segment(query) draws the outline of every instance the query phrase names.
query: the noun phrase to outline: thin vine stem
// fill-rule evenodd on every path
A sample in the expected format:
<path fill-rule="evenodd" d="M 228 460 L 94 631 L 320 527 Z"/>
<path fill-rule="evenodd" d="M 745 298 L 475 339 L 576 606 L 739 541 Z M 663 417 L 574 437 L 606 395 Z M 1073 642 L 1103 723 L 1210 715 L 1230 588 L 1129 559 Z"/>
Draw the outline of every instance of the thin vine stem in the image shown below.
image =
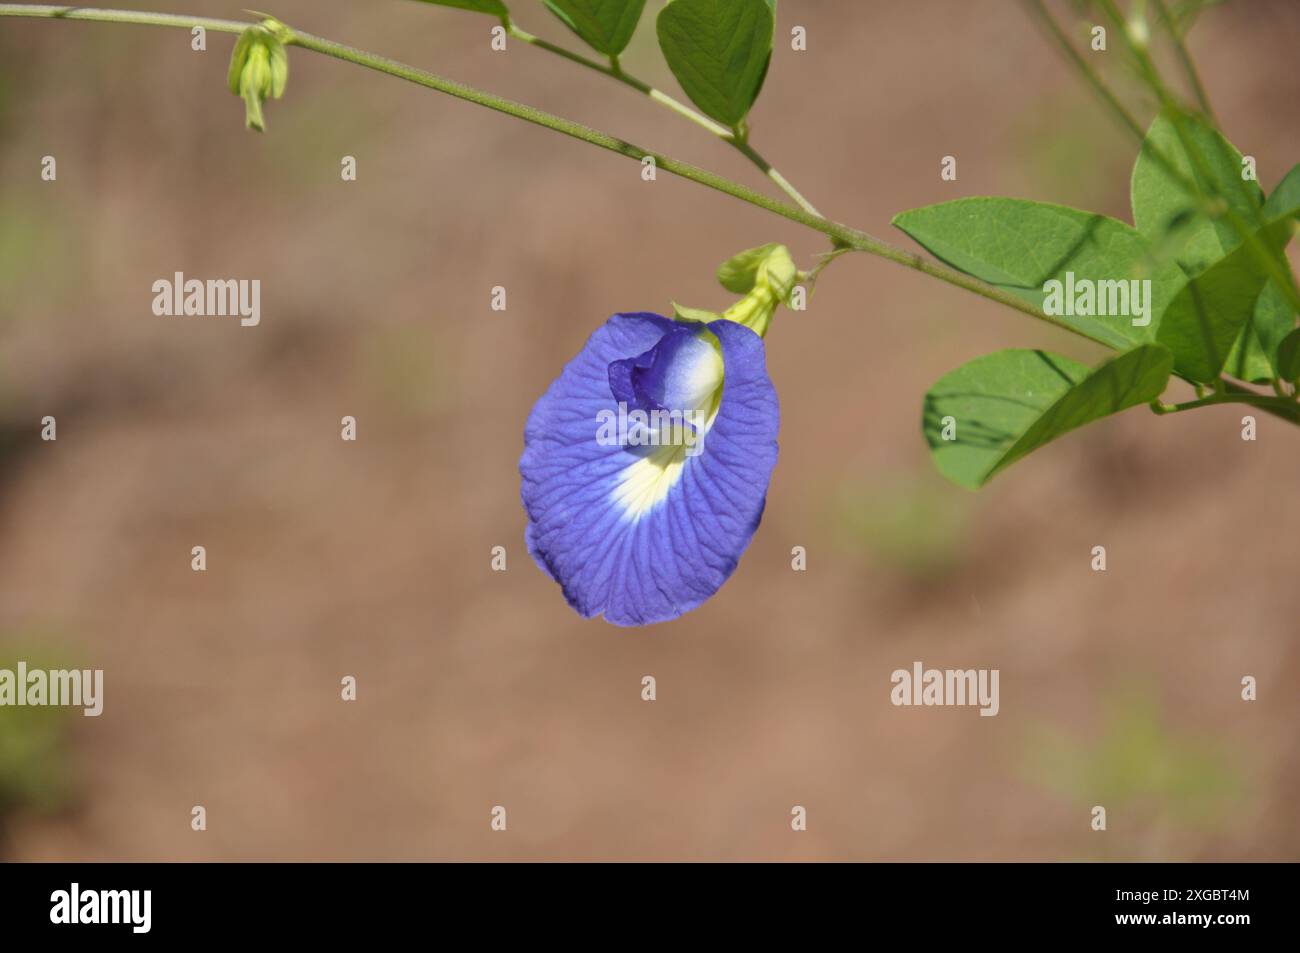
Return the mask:
<path fill-rule="evenodd" d="M 1252 228 L 1228 205 L 1218 210 L 1212 206 L 1195 176 L 1188 176 L 1161 150 L 1147 140 L 1143 129 L 1092 67 L 1075 48 L 1041 0 L 1026 0 L 1026 4 L 1044 25 L 1057 45 L 1121 123 L 1128 129 L 1156 163 L 1190 195 L 1196 198 L 1198 209 L 1212 218 L 1222 216 L 1237 233 L 1260 265 L 1277 284 L 1293 309 L 1300 313 L 1300 297 L 1293 279 L 1265 249 Z M 1122 15 L 1112 0 L 1098 0 L 1114 24 L 1119 29 L 1130 52 L 1136 59 L 1146 82 L 1151 86 L 1162 106 L 1173 112 L 1174 128 L 1186 153 L 1208 183 L 1213 181 L 1183 128 L 1183 110 L 1168 91 L 1149 56 L 1135 44 L 1126 29 Z"/>
<path fill-rule="evenodd" d="M 1195 96 L 1202 112 L 1212 124 L 1218 126 L 1206 89 L 1201 80 L 1193 59 L 1188 51 L 1184 37 L 1164 0 L 1154 0 L 1154 6 L 1166 28 L 1184 73 L 1192 87 Z"/>
<path fill-rule="evenodd" d="M 469 87 L 386 57 L 285 27 L 287 43 L 417 84 L 523 120 L 638 161 L 653 157 L 657 168 L 728 195 L 826 235 L 838 245 L 888 260 L 978 295 L 1095 342 L 1106 344 L 1055 316 L 1050 316 L 1027 300 L 968 275 L 877 238 L 865 232 L 768 197 L 717 174 L 611 136 L 559 116 Z M 70 19 L 189 28 L 197 26 L 235 34 L 255 24 L 209 18 L 48 5 L 0 4 L 0 16 Z"/>
<path fill-rule="evenodd" d="M 732 130 L 702 114 L 676 99 L 628 73 L 614 63 L 605 64 L 525 31 L 512 21 L 507 28 L 510 37 L 560 57 L 622 83 L 665 106 L 719 138 L 728 139 L 732 138 Z"/>
<path fill-rule="evenodd" d="M 1141 141 L 1145 138 L 1145 133 L 1137 121 L 1100 76 L 1084 59 L 1047 9 L 1042 0 L 1025 0 L 1025 5 L 1044 27 L 1052 39 L 1096 93 L 1129 130 Z"/>
<path fill-rule="evenodd" d="M 735 131 L 713 120 L 635 76 L 624 71 L 615 58 L 605 64 L 533 35 L 512 22 L 507 25 L 508 35 L 532 46 L 558 56 L 624 84 L 699 126 L 739 151 L 805 212 L 821 217 L 821 213 L 800 193 L 798 189 L 744 139 L 738 136 Z"/>
<path fill-rule="evenodd" d="M 1171 113 L 1176 134 L 1194 169 L 1195 175 L 1185 176 L 1179 172 L 1178 178 L 1184 189 L 1192 192 L 1204 207 L 1207 203 L 1199 179 L 1213 186 L 1214 178 L 1186 128 L 1186 110 L 1176 101 L 1147 50 L 1136 43 L 1125 29 L 1122 14 L 1113 0 L 1098 0 L 1114 24 L 1119 28 L 1129 50 L 1137 63 L 1145 81 L 1153 90 L 1162 107 Z M 1262 243 L 1256 231 L 1233 209 L 1224 196 L 1219 195 L 1215 194 L 1224 204 L 1219 213 L 1237 233 L 1256 261 L 1276 284 L 1295 313 L 1300 313 L 1300 295 L 1290 270 L 1283 267 Z M 1245 187 L 1243 180 L 1235 179 L 1236 186 L 1244 195 Z"/>
<path fill-rule="evenodd" d="M 849 249 L 882 258 L 978 295 L 1102 345 L 1110 346 L 1055 316 L 1050 316 L 1027 300 L 981 280 L 877 238 L 861 230 L 828 219 L 794 205 L 786 205 L 710 171 L 640 147 L 556 115 L 469 87 L 395 60 L 281 25 L 283 42 L 398 78 L 523 120 L 641 162 L 651 156 L 657 167 L 765 210 L 830 237 L 838 250 Z M 193 29 L 198 26 L 216 32 L 238 34 L 256 23 L 212 18 L 107 9 L 92 9 L 66 6 L 0 3 L 0 16 L 67 19 Z M 1270 412 L 1298 423 L 1294 404 L 1288 410 L 1262 400 L 1276 401 L 1227 381 L 1224 392 L 1240 402 L 1253 403 Z"/>
<path fill-rule="evenodd" d="M 191 29 L 197 26 L 213 32 L 239 34 L 253 24 L 249 22 L 205 17 L 123 10 L 87 8 L 75 6 L 34 4 L 0 4 L 0 16 L 43 18 L 158 26 Z"/>
<path fill-rule="evenodd" d="M 1275 412 L 1294 421 L 1300 417 L 1300 409 L 1293 400 L 1285 396 L 1273 396 L 1250 393 L 1227 391 L 1213 394 L 1183 403 L 1171 405 L 1156 401 L 1152 402 L 1151 407 L 1157 414 L 1164 415 L 1220 404 L 1243 404 Z"/>
<path fill-rule="evenodd" d="M 655 160 L 656 167 L 727 194 L 824 234 L 845 247 L 880 257 L 952 284 L 1079 335 L 1089 337 L 1060 318 L 1050 316 L 1026 300 L 959 271 L 931 261 L 860 230 L 777 201 L 709 171 L 629 143 L 570 120 L 449 81 L 421 69 L 319 37 L 294 31 L 291 42 L 295 45 L 401 78 L 545 127 L 641 162 L 648 156 Z"/>
<path fill-rule="evenodd" d="M 1129 130 L 1157 164 L 1190 195 L 1194 196 L 1201 211 L 1212 218 L 1216 214 L 1195 175 L 1188 176 L 1161 150 L 1147 140 L 1142 128 L 1102 80 L 1099 73 L 1077 51 L 1041 0 L 1026 0 L 1026 5 L 1036 14 L 1063 52 L 1121 123 Z M 1098 0 L 1113 24 L 1119 29 L 1126 45 L 1161 104 L 1172 112 L 1175 131 L 1192 163 L 1206 182 L 1214 182 L 1184 128 L 1184 111 L 1174 100 L 1149 55 L 1133 41 L 1114 0 Z M 1294 310 L 1300 311 L 1300 300 L 1293 275 L 1279 265 L 1261 244 L 1256 234 L 1220 196 L 1224 208 L 1217 213 L 1224 217 L 1278 286 Z M 1220 375 L 1213 383 L 1215 394 L 1203 399 L 1209 403 L 1250 403 L 1294 423 L 1300 423 L 1300 416 L 1294 403 L 1256 393 Z M 1172 408 L 1157 401 L 1151 405 L 1157 413 L 1169 413 L 1175 410 L 1208 405 L 1198 401 Z M 1203 325 L 1206 319 L 1198 298 L 1197 307 Z M 1202 385 L 1194 382 L 1200 398 Z M 1170 31 L 1175 29 L 1172 21 L 1166 21 Z M 1203 103 L 1208 108 L 1208 96 Z"/>

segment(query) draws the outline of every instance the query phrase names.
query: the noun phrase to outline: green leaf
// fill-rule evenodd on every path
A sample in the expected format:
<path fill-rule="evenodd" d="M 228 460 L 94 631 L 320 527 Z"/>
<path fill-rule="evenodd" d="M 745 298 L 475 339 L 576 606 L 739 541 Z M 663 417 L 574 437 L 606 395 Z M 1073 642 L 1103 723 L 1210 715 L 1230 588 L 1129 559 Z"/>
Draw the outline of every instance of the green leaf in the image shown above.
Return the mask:
<path fill-rule="evenodd" d="M 1251 318 L 1269 275 L 1248 246 L 1243 244 L 1200 274 L 1190 279 L 1171 303 L 1162 318 L 1156 339 L 1174 353 L 1176 370 L 1195 381 L 1212 382 L 1223 371 L 1237 339 Z"/>
<path fill-rule="evenodd" d="M 895 216 L 893 223 L 947 264 L 1025 299 L 1040 308 L 1048 304 L 1045 286 L 1049 281 L 1062 282 L 1061 298 L 1072 304 L 1078 299 L 1068 291 L 1085 279 L 1101 289 L 1101 282 L 1151 280 L 1149 301 L 1145 297 L 1147 286 L 1139 285 L 1151 324 L 1134 326 L 1132 315 L 1098 314 L 1060 314 L 1062 320 L 1094 340 L 1120 350 L 1153 339 L 1160 315 L 1186 279 L 1174 262 L 1157 260 L 1148 241 L 1126 224 L 1108 217 L 1057 205 L 1010 198 L 971 197 L 911 210 Z M 1092 310 L 1099 310 L 1095 297 Z"/>
<path fill-rule="evenodd" d="M 1269 271 L 1249 242 L 1240 242 L 1231 252 L 1188 281 L 1172 302 L 1160 321 L 1157 339 L 1174 353 L 1177 371 L 1196 381 L 1210 382 L 1225 370 L 1243 379 L 1255 381 L 1270 379 L 1274 347 L 1295 323 L 1292 309 L 1271 278 Z M 1292 228 L 1291 219 L 1300 213 L 1300 188 L 1289 187 L 1259 216 L 1267 221 L 1253 233 L 1256 241 L 1281 269 L 1290 269 L 1283 250 Z"/>
<path fill-rule="evenodd" d="M 660 47 L 671 70 L 686 94 L 702 112 L 732 129 L 739 126 L 759 94 L 770 62 L 775 22 L 775 0 L 672 0 L 659 14 L 656 25 Z"/>
<path fill-rule="evenodd" d="M 576 34 L 592 48 L 609 57 L 616 57 L 622 53 L 630 41 L 643 11 L 646 0 L 544 0 L 546 6 Z"/>
<path fill-rule="evenodd" d="M 1278 344 L 1295 326 L 1294 312 L 1274 279 L 1265 284 L 1255 305 L 1254 311 L 1235 343 L 1224 370 L 1233 377 L 1255 383 L 1269 382 L 1274 376 L 1274 358 Z M 1264 204 L 1262 217 L 1272 225 L 1263 235 L 1280 268 L 1289 272 L 1291 266 L 1284 252 L 1292 229 L 1284 220 L 1300 216 L 1300 165 L 1296 165 L 1268 196 Z"/>
<path fill-rule="evenodd" d="M 1172 370 L 1172 356 L 1160 345 L 1145 344 L 1119 355 L 1090 371 L 1087 367 L 1062 356 L 1035 350 L 1004 350 L 975 359 L 941 378 L 928 392 L 924 404 L 923 429 L 937 468 L 950 480 L 969 489 L 978 489 L 1005 467 L 1065 433 L 1105 416 L 1154 400 L 1163 392 Z M 945 427 L 953 438 L 945 440 Z"/>
<path fill-rule="evenodd" d="M 1300 379 L 1300 327 L 1293 330 L 1282 340 L 1277 349 L 1277 368 L 1278 376 L 1283 380 L 1294 383 Z"/>
<path fill-rule="evenodd" d="M 1272 221 L 1287 217 L 1300 217 L 1300 163 L 1290 170 L 1269 195 L 1264 205 L 1263 216 L 1265 220 Z"/>
<path fill-rule="evenodd" d="M 1290 306 L 1274 281 L 1267 281 L 1256 300 L 1253 312 L 1234 345 L 1225 364 L 1225 372 L 1237 379 L 1255 383 L 1265 383 L 1274 377 L 1272 355 L 1276 354 L 1279 343 L 1295 325 L 1295 317 Z"/>
<path fill-rule="evenodd" d="M 505 20 L 509 15 L 507 8 L 502 0 L 418 0 L 422 2 L 497 16 Z"/>
<path fill-rule="evenodd" d="M 1190 274 L 1197 274 L 1237 247 L 1241 236 L 1225 218 L 1208 218 L 1197 206 L 1197 198 L 1155 157 L 1158 153 L 1183 177 L 1197 183 L 1205 196 L 1218 196 L 1253 229 L 1261 225 L 1262 192 L 1257 182 L 1242 180 L 1242 155 L 1221 134 L 1201 120 L 1187 115 L 1177 119 L 1167 110 L 1158 115 L 1150 127 L 1132 173 L 1131 196 L 1135 228 L 1157 246 L 1171 240 L 1178 248 L 1178 260 Z M 1194 162 L 1184 145 L 1184 136 L 1196 152 L 1198 160 Z"/>

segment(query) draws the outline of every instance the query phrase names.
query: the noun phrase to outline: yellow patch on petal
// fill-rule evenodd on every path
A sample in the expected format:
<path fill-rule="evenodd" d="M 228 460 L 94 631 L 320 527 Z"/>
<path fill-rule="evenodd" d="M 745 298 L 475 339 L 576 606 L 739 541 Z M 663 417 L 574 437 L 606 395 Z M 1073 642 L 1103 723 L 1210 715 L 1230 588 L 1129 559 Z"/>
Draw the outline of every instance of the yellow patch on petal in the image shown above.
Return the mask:
<path fill-rule="evenodd" d="M 663 446 L 655 449 L 650 455 L 638 460 L 623 470 L 611 497 L 622 509 L 625 517 L 632 521 L 638 520 L 666 498 L 670 490 L 681 478 L 686 460 L 686 450 L 684 446 Z"/>
<path fill-rule="evenodd" d="M 622 508 L 625 519 L 637 521 L 665 499 L 673 486 L 680 480 L 689 456 L 686 444 L 658 446 L 651 453 L 631 464 L 620 473 L 618 482 L 609 497 Z M 694 439 L 700 442 L 690 449 L 703 453 L 707 432 L 711 429 L 720 408 L 722 388 L 720 382 L 711 399 L 706 422 Z"/>

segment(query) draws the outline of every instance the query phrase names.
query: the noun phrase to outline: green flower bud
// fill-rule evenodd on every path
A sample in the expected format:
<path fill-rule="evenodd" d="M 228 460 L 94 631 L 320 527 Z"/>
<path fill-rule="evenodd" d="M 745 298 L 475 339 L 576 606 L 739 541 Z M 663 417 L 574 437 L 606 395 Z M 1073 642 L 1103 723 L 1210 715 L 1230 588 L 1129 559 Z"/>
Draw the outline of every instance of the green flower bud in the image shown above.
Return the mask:
<path fill-rule="evenodd" d="M 764 337 L 778 305 L 788 302 L 797 280 L 798 270 L 786 247 L 777 243 L 742 252 L 720 267 L 718 277 L 725 288 L 745 295 L 722 314 L 724 318 L 744 325 Z"/>
<path fill-rule="evenodd" d="M 673 303 L 674 320 L 685 322 L 708 322 L 720 319 L 726 319 L 745 326 L 764 337 L 778 304 L 787 304 L 800 275 L 787 248 L 779 244 L 769 244 L 741 252 L 720 266 L 717 277 L 725 289 L 744 296 L 721 314 Z"/>
<path fill-rule="evenodd" d="M 228 74 L 228 84 L 232 93 L 241 97 L 246 102 L 246 127 L 260 131 L 264 129 L 262 105 L 268 97 L 281 98 L 287 85 L 288 63 L 284 42 L 288 30 L 276 21 L 268 19 L 261 24 L 249 27 L 239 37 L 233 51 Z"/>

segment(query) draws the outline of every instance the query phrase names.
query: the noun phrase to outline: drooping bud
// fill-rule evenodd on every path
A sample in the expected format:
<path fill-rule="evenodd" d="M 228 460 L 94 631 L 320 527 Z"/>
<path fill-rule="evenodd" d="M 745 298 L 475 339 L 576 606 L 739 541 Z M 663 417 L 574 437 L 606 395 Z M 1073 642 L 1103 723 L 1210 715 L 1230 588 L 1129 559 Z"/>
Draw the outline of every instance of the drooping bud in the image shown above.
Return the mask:
<path fill-rule="evenodd" d="M 259 131 L 264 130 L 263 103 L 269 98 L 281 98 L 287 85 L 288 63 L 284 40 L 288 37 L 288 29 L 274 19 L 268 19 L 259 24 L 248 28 L 239 36 L 233 51 L 228 74 L 228 84 L 232 93 L 241 97 L 246 102 L 246 127 Z"/>
<path fill-rule="evenodd" d="M 726 289 L 745 296 L 725 311 L 722 316 L 727 319 L 739 323 L 764 336 L 777 306 L 788 302 L 799 273 L 786 246 L 778 244 L 770 244 L 739 253 L 719 268 L 718 278 Z"/>
<path fill-rule="evenodd" d="M 745 326 L 764 337 L 778 304 L 789 305 L 797 281 L 802 278 L 787 248 L 779 244 L 769 244 L 741 252 L 720 266 L 716 275 L 724 288 L 743 297 L 721 313 L 689 307 L 673 302 L 674 319 L 680 322 L 708 322 L 725 319 Z"/>

